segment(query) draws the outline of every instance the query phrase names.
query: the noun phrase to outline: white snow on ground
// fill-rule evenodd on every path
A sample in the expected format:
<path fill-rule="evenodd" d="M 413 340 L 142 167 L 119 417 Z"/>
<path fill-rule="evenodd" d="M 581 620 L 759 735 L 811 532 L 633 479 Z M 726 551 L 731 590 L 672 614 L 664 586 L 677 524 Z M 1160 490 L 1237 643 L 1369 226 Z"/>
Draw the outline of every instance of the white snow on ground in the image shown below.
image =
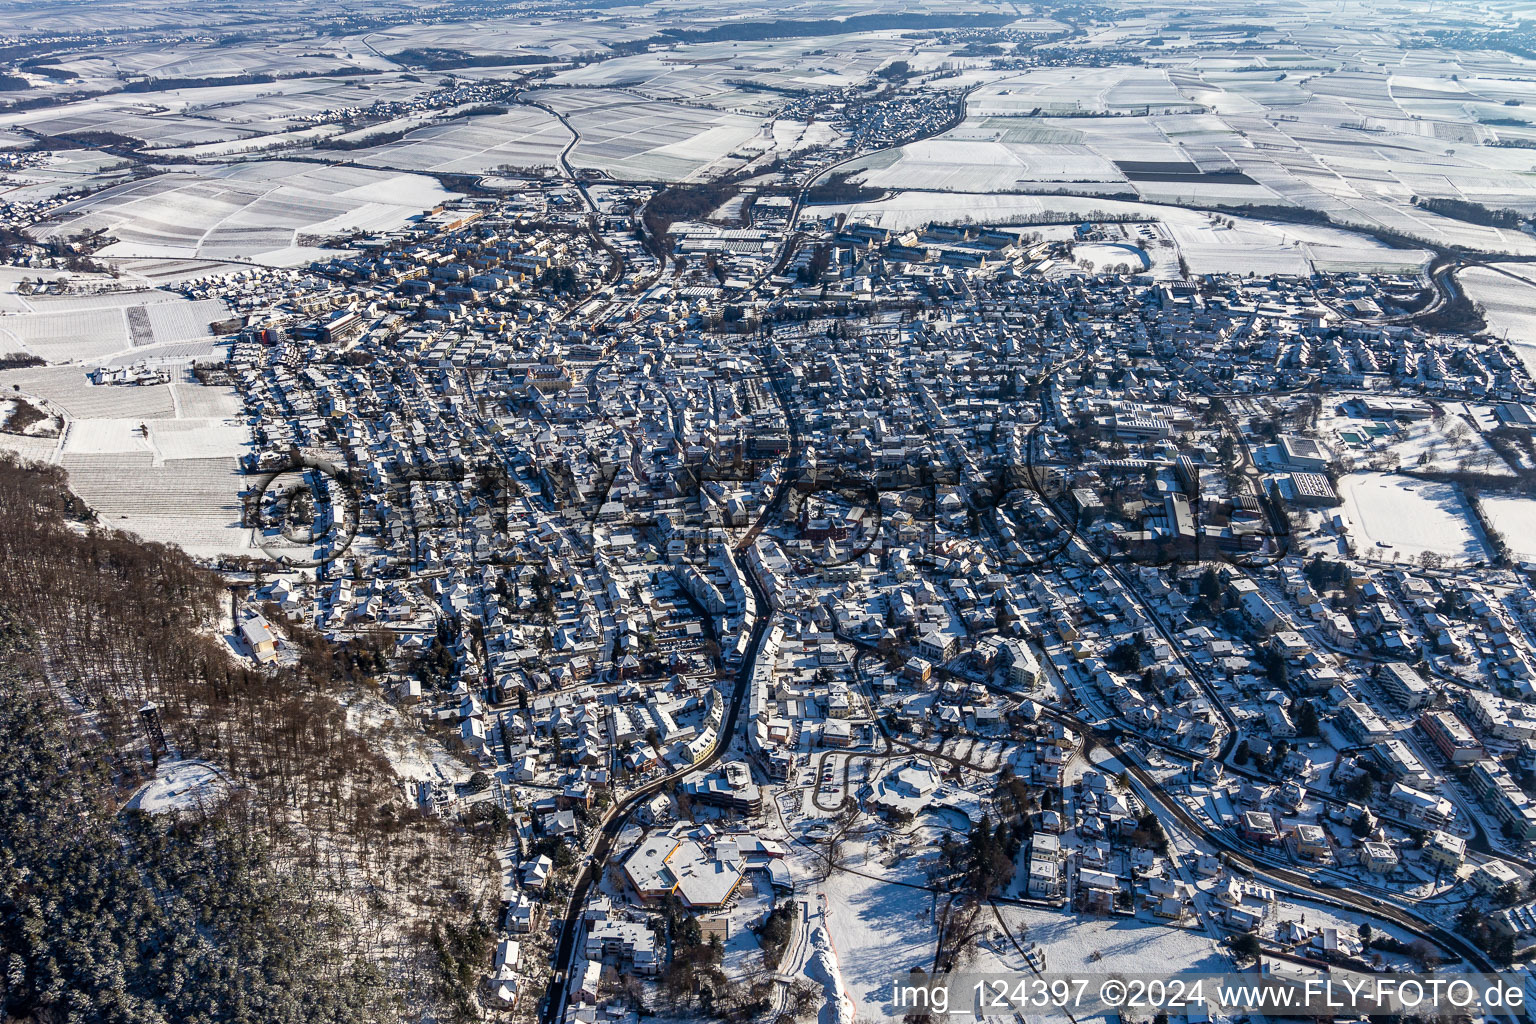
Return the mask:
<path fill-rule="evenodd" d="M 1318 426 L 1323 437 L 1335 452 L 1352 460 L 1355 468 L 1398 468 L 1431 472 L 1473 471 L 1491 475 L 1513 475 L 1513 471 L 1471 424 L 1479 419 L 1491 420 L 1492 412 L 1488 408 L 1448 402 L 1443 404 L 1447 415 L 1404 423 L 1365 420 L 1340 412 L 1326 412 L 1319 417 Z M 1372 436 L 1369 430 L 1389 427 L 1388 433 Z"/>
<path fill-rule="evenodd" d="M 1145 251 L 1135 246 L 1122 243 L 1085 243 L 1074 248 L 1073 258 L 1080 265 L 1087 261 L 1100 270 L 1123 264 L 1129 267 L 1131 272 L 1138 272 L 1150 266 L 1151 261 Z"/>
<path fill-rule="evenodd" d="M 241 525 L 242 504 L 239 495 L 245 484 L 233 455 L 220 458 L 185 458 L 157 462 L 152 451 L 119 450 L 111 453 L 98 450 L 87 453 L 64 453 L 57 460 L 70 475 L 70 488 L 99 513 L 101 526 L 137 533 L 146 540 L 177 544 L 195 557 L 214 558 L 224 554 L 244 554 L 253 552 L 252 530 Z"/>
<path fill-rule="evenodd" d="M 211 350 L 210 324 L 226 318 L 229 307 L 219 299 L 189 301 L 173 293 L 155 290 L 64 295 L 29 295 L 0 291 L 7 301 L 0 301 L 0 348 L 7 352 L 28 352 L 54 363 L 76 362 L 91 365 L 117 365 L 164 357 L 166 347 L 196 343 L 188 351 L 201 357 Z"/>
<path fill-rule="evenodd" d="M 793 151 L 818 145 L 829 145 L 837 141 L 838 133 L 830 123 L 819 121 L 808 124 L 806 122 L 784 119 L 773 122 L 772 129 L 775 147 L 782 151 Z"/>
<path fill-rule="evenodd" d="M 1357 556 L 1387 561 L 1414 562 L 1427 550 L 1452 561 L 1477 561 L 1490 557 L 1461 491 L 1453 485 L 1381 473 L 1355 473 L 1341 478 L 1339 492 L 1344 501 L 1344 514 L 1350 523 Z"/>
<path fill-rule="evenodd" d="M 1035 217 L 1090 219 L 1102 215 L 1129 215 L 1163 223 L 1193 272 L 1306 273 L 1309 265 L 1315 269 L 1417 273 L 1428 263 L 1430 253 L 1421 249 L 1392 249 L 1360 233 L 1328 226 L 1292 224 L 1262 219 L 1222 215 L 1223 226 L 1218 227 L 1210 213 L 1173 206 L 1089 197 L 900 192 L 891 197 L 868 202 L 811 207 L 817 212 L 847 211 L 849 220 L 900 230 L 922 227 L 930 223 L 1023 223 Z M 1165 255 L 1157 255 L 1158 263 L 1176 264 Z"/>
<path fill-rule="evenodd" d="M 1496 531 L 1502 535 L 1515 559 L 1523 561 L 1536 561 L 1536 498 L 1483 493 L 1478 499 L 1482 509 Z"/>
<path fill-rule="evenodd" d="M 58 441 L 56 437 L 37 437 L 6 433 L 0 433 L 0 452 L 12 453 L 24 461 L 48 462 L 55 457 Z"/>
<path fill-rule="evenodd" d="M 1470 267 L 1457 274 L 1457 280 L 1465 289 L 1468 296 L 1483 306 L 1485 319 L 1490 330 L 1496 334 L 1507 338 L 1524 361 L 1528 371 L 1536 373 L 1536 281 L 1531 268 L 1523 264 L 1492 264 L 1486 267 Z"/>
<path fill-rule="evenodd" d="M 810 937 L 811 952 L 805 969 L 807 974 L 823 984 L 828 1001 L 820 1016 L 820 1024 L 853 1024 L 854 1014 L 851 1000 L 847 993 L 839 963 L 837 952 L 825 927 L 818 925 L 813 930 Z"/>
<path fill-rule="evenodd" d="M 237 418 L 243 415 L 243 402 L 233 387 L 208 386 L 189 381 L 172 383 L 168 386 L 174 397 L 174 404 L 179 416 L 184 418 L 209 420 Z"/>
<path fill-rule="evenodd" d="M 188 760 L 167 762 L 161 765 L 155 778 L 144 785 L 129 802 L 129 808 L 152 813 L 180 810 L 191 810 L 215 804 L 228 793 L 228 784 L 217 768 L 205 762 Z"/>
<path fill-rule="evenodd" d="M 243 479 L 236 459 L 251 446 L 249 427 L 238 417 L 242 404 L 232 388 L 203 386 L 189 379 L 138 387 L 92 385 L 80 366 L 46 366 L 0 372 L 0 390 L 11 384 L 36 404 L 66 416 L 60 438 L 0 438 L 0 447 L 20 452 L 24 456 L 62 465 L 70 474 L 70 488 L 99 513 L 103 526 L 135 533 L 148 540 L 179 545 L 195 557 L 214 558 L 228 554 L 251 554 L 255 549 L 250 529 L 241 525 Z M 173 366 L 167 368 L 174 380 L 182 371 Z"/>
<path fill-rule="evenodd" d="M 86 230 L 107 229 L 117 240 L 97 255 L 228 259 L 241 258 L 285 267 L 312 257 L 314 237 L 353 231 L 389 231 L 403 225 L 411 217 L 455 196 L 430 177 L 358 168 L 275 160 L 222 165 L 185 165 L 172 172 L 118 184 L 55 210 L 59 219 L 41 233 L 62 237 Z"/>
<path fill-rule="evenodd" d="M 72 421 L 62 447 L 63 454 L 92 454 L 152 451 L 140 428 L 148 421 L 133 419 L 101 418 Z"/>
<path fill-rule="evenodd" d="M 1180 928 L 1142 913 L 1134 917 L 1099 917 L 999 902 L 996 909 L 1007 929 L 1006 934 L 994 918 L 986 920 L 973 957 L 959 968 L 964 974 L 1005 975 L 1015 979 L 1035 977 L 1034 969 L 1021 952 L 1031 950 L 1044 957 L 1044 974 L 1088 978 L 1094 991 L 1099 981 L 1118 975 L 1157 974 L 1169 977 L 1197 973 L 1225 973 L 1235 968 L 1224 950 L 1201 928 Z M 1119 1024 L 1108 1014 L 1090 1014 L 1079 1010 L 1069 1019 L 1076 1024 Z M 1066 1014 L 1046 1012 L 1028 1017 L 1030 1024 L 1069 1024 Z M 963 1004 L 970 994 L 952 993 Z M 996 1021 L 1008 1018 L 993 1016 L 986 1019 Z"/>
<path fill-rule="evenodd" d="M 419 722 L 405 715 L 378 695 L 357 693 L 343 701 L 347 726 L 367 739 L 371 748 L 381 754 L 400 778 L 415 781 L 440 781 L 455 783 L 466 781 L 472 773 L 466 764 L 452 755 L 442 743 L 422 733 Z"/>
<path fill-rule="evenodd" d="M 879 1018 L 894 1011 L 893 980 L 913 968 L 931 970 L 937 937 L 931 915 L 931 894 L 927 891 L 839 871 L 814 888 L 826 897 L 825 923 L 836 949 L 853 1010 L 859 1019 Z M 878 865 L 862 866 L 856 856 L 851 866 L 856 870 L 879 871 Z"/>
<path fill-rule="evenodd" d="M 1045 949 L 1047 972 L 1083 975 L 1146 971 L 1224 972 L 1231 969 L 1231 961 L 1202 930 L 1176 927 L 1145 917 L 1097 917 L 1024 906 L 1000 905 L 1000 910 L 1015 939 L 1026 949 L 1031 942 Z M 1010 970 L 1022 965 L 1010 961 Z"/>
<path fill-rule="evenodd" d="M 224 457 L 243 450 L 250 442 L 250 429 L 244 422 L 236 419 L 187 419 L 151 421 L 148 425 L 149 438 L 160 460 L 207 459 Z"/>

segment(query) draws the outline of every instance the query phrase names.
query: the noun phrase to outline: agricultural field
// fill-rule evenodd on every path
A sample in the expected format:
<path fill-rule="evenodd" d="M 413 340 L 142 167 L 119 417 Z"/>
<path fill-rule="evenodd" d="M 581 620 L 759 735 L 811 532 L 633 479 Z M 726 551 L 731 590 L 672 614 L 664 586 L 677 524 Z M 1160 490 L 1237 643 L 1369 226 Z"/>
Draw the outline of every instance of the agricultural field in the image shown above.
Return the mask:
<path fill-rule="evenodd" d="M 150 291 L 77 296 L 14 296 L 23 309 L 0 314 L 0 351 L 33 354 L 52 363 L 88 363 L 92 366 L 137 361 L 150 352 L 161 354 L 166 346 L 178 343 L 194 343 L 198 355 L 211 353 L 209 324 L 226 318 L 229 309 L 222 300 L 189 301 L 173 293 Z"/>
<path fill-rule="evenodd" d="M 85 368 L 75 365 L 60 365 L 7 370 L 0 370 L 0 391 L 19 391 L 22 395 L 43 400 L 53 409 L 60 411 L 72 421 L 96 419 L 126 419 L 132 417 L 147 419 L 175 416 L 175 402 L 169 385 L 148 385 L 136 387 L 95 386 L 87 380 Z"/>
<path fill-rule="evenodd" d="M 1485 266 L 1469 267 L 1458 273 L 1457 280 L 1471 298 L 1482 306 L 1486 323 L 1493 333 L 1508 338 L 1531 372 L 1536 373 L 1536 270 L 1529 264 L 1495 264 Z"/>
<path fill-rule="evenodd" d="M 546 105 L 566 117 L 580 138 L 569 157 L 573 166 L 591 168 L 622 178 L 678 180 L 691 179 L 713 165 L 726 163 L 726 157 L 751 140 L 759 139 L 759 150 L 771 144 L 760 121 L 745 116 L 685 106 L 669 102 L 645 101 L 615 89 L 579 90 L 541 90 L 529 94 L 530 101 Z"/>
<path fill-rule="evenodd" d="M 514 13 L 507 16 L 436 24 L 400 24 L 358 36 L 346 36 L 335 41 L 351 51 L 363 50 L 394 55 L 410 49 L 439 49 L 469 54 L 516 57 L 537 55 L 559 60 L 606 50 L 611 43 L 646 37 L 657 30 L 653 11 L 639 11 L 600 21 L 521 17 Z"/>
<path fill-rule="evenodd" d="M 1016 76 L 978 90 L 970 96 L 967 113 L 973 117 L 1002 117 L 1040 115 L 1102 114 L 1114 112 L 1134 112 L 1199 110 L 1200 104 L 1184 96 L 1171 82 L 1166 72 L 1158 69 L 1139 67 L 1113 67 L 1109 68 L 1053 68 Z"/>
<path fill-rule="evenodd" d="M 872 187 L 971 193 L 1003 193 L 1024 190 L 1023 183 L 1055 182 L 1124 182 L 1124 178 L 1109 161 L 1081 147 L 1053 144 L 1014 143 L 959 139 L 944 136 L 903 146 L 893 160 L 882 154 L 854 163 L 851 168 L 864 171 L 857 180 Z M 1124 191 L 1115 187 L 1105 191 Z"/>
<path fill-rule="evenodd" d="M 226 42 L 182 40 L 178 45 L 149 49 L 102 47 L 56 63 L 86 79 L 153 78 L 165 79 L 219 77 L 262 74 L 279 75 L 310 74 L 354 70 L 386 70 L 393 66 L 364 47 L 310 39 L 275 43 L 254 40 Z"/>
<path fill-rule="evenodd" d="M 294 162 L 261 162 L 176 171 L 115 186 L 60 208 L 54 221 L 37 228 L 39 238 L 68 237 L 101 229 L 116 240 L 99 253 L 103 256 L 244 260 L 281 266 L 306 262 L 318 252 L 314 242 L 329 236 L 394 229 L 453 195 L 431 178 L 349 167 L 326 167 Z"/>
<path fill-rule="evenodd" d="M 1146 11 L 1095 26 L 1071 45 L 1085 49 L 1135 47 L 1142 63 L 1087 62 L 1018 69 L 974 55 L 954 40 L 936 44 L 898 30 L 769 39 L 698 40 L 595 60 L 618 44 L 681 28 L 704 32 L 725 20 L 822 19 L 873 13 L 872 4 L 751 6 L 724 13 L 689 3 L 658 3 L 595 20 L 508 14 L 261 45 L 242 38 L 186 40 L 163 49 L 87 47 L 59 64 L 87 83 L 116 83 L 142 76 L 279 75 L 271 82 L 113 94 L 0 117 L 0 127 L 51 136 L 101 131 L 140 140 L 145 149 L 212 162 L 288 150 L 364 167 L 423 173 L 549 173 L 570 135 L 547 114 L 527 104 L 504 114 L 452 120 L 422 109 L 359 128 L 338 123 L 339 114 L 381 103 L 409 105 L 445 81 L 514 83 L 532 73 L 548 77 L 524 97 L 563 114 L 578 134 L 570 163 L 620 179 L 697 181 L 730 171 L 763 152 L 788 153 L 842 141 L 824 122 L 775 118 L 797 95 L 862 86 L 896 60 L 914 69 L 906 91 L 969 88 L 965 120 L 949 132 L 849 164 L 859 183 L 882 189 L 988 196 L 1053 194 L 1232 211 L 1295 208 L 1339 226 L 1491 252 L 1536 255 L 1536 238 L 1518 230 L 1460 219 L 1416 205 L 1416 200 L 1457 200 L 1536 214 L 1530 145 L 1536 144 L 1536 89 L 1514 56 L 1493 52 L 1389 51 L 1314 17 L 1277 17 L 1262 30 L 1223 31 L 1220 25 Z M 311 251 L 277 234 L 303 226 L 258 208 L 256 217 L 237 216 L 209 239 L 167 217 L 126 233 L 115 255 L 296 260 Z M 1420 262 L 1412 244 L 1395 255 L 1359 243 L 1302 239 L 1252 252 L 1254 272 L 1398 269 Z M 1218 265 L 1254 239 L 1236 234 L 1187 238 L 1181 250 L 1193 270 Z M 31 169 L 34 189 L 107 185 L 104 169 L 58 170 L 50 175 Z M 387 224 L 385 211 L 361 210 L 354 216 L 325 228 Z M 1061 25 L 1025 15 L 1010 30 L 1048 33 Z M 945 14 L 991 8 L 956 3 Z M 505 55 L 509 66 L 487 67 L 488 58 Z M 330 146 L 338 137 L 363 149 Z"/>
<path fill-rule="evenodd" d="M 562 71 L 550 80 L 557 86 L 621 89 L 647 99 L 672 100 L 765 117 L 783 103 L 785 91 L 858 85 L 890 60 L 914 58 L 916 48 L 906 40 L 860 36 L 695 44 L 664 52 L 623 57 Z"/>
<path fill-rule="evenodd" d="M 419 80 L 413 82 L 396 69 L 396 73 L 341 77 L 293 77 L 239 84 L 198 85 L 140 91 L 115 91 L 68 103 L 0 115 L 0 124 L 29 138 L 74 138 L 103 133 L 139 141 L 145 150 L 177 155 L 205 156 L 281 144 L 301 145 L 307 136 L 289 133 L 315 127 L 318 117 L 366 108 L 377 103 L 408 103 L 433 87 Z M 79 60 L 69 67 L 89 83 L 99 74 L 102 87 L 117 90 L 124 84 L 117 76 L 144 73 L 97 66 L 94 60 Z M 215 79 L 223 75 L 269 76 L 274 72 L 174 68 L 152 71 L 155 78 Z M 278 73 L 290 76 L 304 71 L 302 66 L 284 66 Z M 339 62 L 327 62 L 323 70 L 336 70 Z"/>
<path fill-rule="evenodd" d="M 322 113 L 367 107 L 377 103 L 405 103 L 419 97 L 431 89 L 427 83 L 408 79 L 399 74 L 339 78 L 286 79 L 271 83 L 173 91 L 154 94 L 158 103 L 184 103 L 183 112 L 190 116 L 232 124 L 258 126 L 265 131 L 283 131 L 307 124 Z"/>
<path fill-rule="evenodd" d="M 0 187 L 4 187 L 7 200 L 14 202 L 30 202 L 77 195 L 122 181 L 129 177 L 132 167 L 129 161 L 109 154 L 83 149 L 67 149 L 50 151 L 40 162 L 12 171 L 0 172 Z"/>
<path fill-rule="evenodd" d="M 570 132 L 552 115 L 538 108 L 516 107 L 505 114 L 478 116 L 420 128 L 398 140 L 348 154 L 335 154 L 359 165 L 404 170 L 475 174 L 489 173 L 505 168 L 545 170 L 557 167 L 559 155 L 570 140 Z"/>
<path fill-rule="evenodd" d="M 246 485 L 237 460 L 251 447 L 250 431 L 243 418 L 241 401 L 232 388 L 203 386 L 173 367 L 173 383 L 133 387 L 90 384 L 81 366 L 50 366 L 0 372 L 0 390 L 21 395 L 65 419 L 59 438 L 0 436 L 0 446 L 32 458 L 59 464 L 70 473 L 70 487 L 98 512 L 103 524 L 139 534 L 146 539 L 178 544 L 199 558 L 254 551 L 250 530 L 240 527 L 241 491 Z"/>
<path fill-rule="evenodd" d="M 1536 139 L 1536 129 L 1520 111 L 1529 84 L 1499 82 L 1492 73 L 1452 81 L 1455 70 L 1438 64 L 1433 75 L 1397 75 L 1384 70 L 1234 71 L 1213 57 L 1194 57 L 1162 67 L 1052 68 L 1017 73 L 976 73 L 964 123 L 937 139 L 918 142 L 854 165 L 863 184 L 971 193 L 1066 191 L 1194 207 L 1297 207 L 1327 215 L 1336 224 L 1495 252 L 1536 255 L 1536 239 L 1515 229 L 1462 221 L 1415 205 L 1414 198 L 1458 200 L 1531 213 L 1536 204 L 1529 152 L 1496 144 L 1502 139 Z"/>
<path fill-rule="evenodd" d="M 181 459 L 156 465 L 148 452 L 97 454 L 64 454 L 58 462 L 69 474 L 71 487 L 98 513 L 102 525 L 134 533 L 148 540 L 176 544 L 196 557 L 210 558 L 225 554 L 255 554 L 250 529 L 241 527 L 241 491 L 246 484 L 234 457 Z"/>
<path fill-rule="evenodd" d="M 811 122 L 789 119 L 778 119 L 772 122 L 771 129 L 774 149 L 781 153 L 792 153 L 797 150 L 811 147 L 835 145 L 841 138 L 835 127 L 826 122 Z"/>
<path fill-rule="evenodd" d="M 12 123 L 47 140 L 54 137 L 72 138 L 93 133 L 109 133 L 139 140 L 152 148 L 197 145 L 245 139 L 260 132 L 230 125 L 167 114 L 156 114 L 152 105 L 145 103 L 126 107 L 104 106 L 78 110 L 59 108 L 43 111 L 44 116 L 17 119 Z"/>

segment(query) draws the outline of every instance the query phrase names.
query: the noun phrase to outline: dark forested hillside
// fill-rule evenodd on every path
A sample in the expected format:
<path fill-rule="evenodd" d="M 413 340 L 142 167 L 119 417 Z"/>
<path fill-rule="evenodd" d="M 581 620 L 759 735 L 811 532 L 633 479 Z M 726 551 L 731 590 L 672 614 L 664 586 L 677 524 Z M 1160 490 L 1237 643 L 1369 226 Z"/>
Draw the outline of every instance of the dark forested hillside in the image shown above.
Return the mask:
<path fill-rule="evenodd" d="M 324 887 L 305 869 L 277 866 L 259 829 L 245 827 L 243 801 L 219 815 L 184 821 L 117 811 L 106 759 L 87 742 L 69 741 L 70 725 L 47 700 L 30 691 L 12 667 L 0 681 L 0 816 L 7 836 L 0 869 L 0 952 L 6 1013 L 17 1019 L 117 1022 L 249 1020 L 280 1022 L 373 1021 L 393 1015 L 378 966 L 330 942 L 339 909 L 323 897 Z"/>
<path fill-rule="evenodd" d="M 480 934 L 492 906 L 486 840 L 420 817 L 406 801 L 389 768 L 347 724 L 337 697 L 368 690 L 380 654 L 372 646 L 336 651 L 317 638 L 295 637 L 303 652 L 298 666 L 273 672 L 248 669 L 229 658 L 215 627 L 220 582 L 174 549 L 99 530 L 84 518 L 60 471 L 0 459 L 0 1021 L 379 1021 L 466 1016 L 473 984 L 444 971 L 432 940 L 433 926 L 455 933 Z M 216 807 L 153 817 L 121 808 L 161 756 L 195 757 L 219 766 L 234 783 L 233 795 Z M 137 713 L 147 698 L 161 707 L 167 752 L 152 751 Z"/>

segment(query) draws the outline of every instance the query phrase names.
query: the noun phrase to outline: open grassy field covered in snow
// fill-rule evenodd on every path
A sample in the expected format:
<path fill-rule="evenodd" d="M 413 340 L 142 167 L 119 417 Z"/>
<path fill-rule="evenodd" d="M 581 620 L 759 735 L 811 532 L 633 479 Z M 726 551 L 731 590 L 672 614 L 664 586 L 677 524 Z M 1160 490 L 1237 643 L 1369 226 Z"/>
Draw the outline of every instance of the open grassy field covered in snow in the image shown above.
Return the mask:
<path fill-rule="evenodd" d="M 1354 473 L 1342 478 L 1338 487 L 1358 557 L 1407 563 L 1417 561 L 1426 551 L 1452 562 L 1462 563 L 1487 560 L 1490 556 L 1480 530 L 1460 490 L 1452 484 L 1419 480 L 1410 477 L 1381 473 Z"/>

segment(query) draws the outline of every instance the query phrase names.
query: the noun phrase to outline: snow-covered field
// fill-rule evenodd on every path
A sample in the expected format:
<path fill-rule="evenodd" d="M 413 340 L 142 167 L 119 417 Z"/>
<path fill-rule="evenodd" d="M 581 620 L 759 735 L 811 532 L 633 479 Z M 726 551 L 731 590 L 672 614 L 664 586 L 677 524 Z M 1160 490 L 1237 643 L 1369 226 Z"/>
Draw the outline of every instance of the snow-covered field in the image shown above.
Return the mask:
<path fill-rule="evenodd" d="M 1117 182 L 1125 179 L 1108 160 L 1075 147 L 1056 145 L 1015 144 L 993 141 L 970 141 L 949 137 L 942 137 L 910 144 L 899 151 L 899 159 L 888 164 L 878 159 L 858 179 L 867 185 L 884 188 L 907 188 L 974 193 L 1016 191 L 1022 182 L 1075 181 Z"/>
<path fill-rule="evenodd" d="M 931 894 L 924 890 L 837 870 L 824 882 L 810 884 L 813 901 L 816 894 L 825 894 L 825 924 L 841 968 L 842 977 L 857 1020 L 885 1017 L 894 1011 L 893 979 L 913 968 L 931 970 L 937 935 L 931 916 Z M 856 853 L 851 866 L 858 870 L 879 871 L 878 866 L 862 867 Z"/>
<path fill-rule="evenodd" d="M 0 389 L 11 390 L 13 386 L 23 393 L 45 399 L 75 420 L 136 417 L 144 419 L 172 416 L 175 410 L 171 389 L 166 385 L 146 385 L 135 388 L 91 385 L 82 366 L 45 366 L 0 371 Z"/>
<path fill-rule="evenodd" d="M 205 120 L 157 113 L 149 101 L 118 105 L 78 105 L 45 109 L 37 116 L 16 118 L 16 122 L 45 136 L 70 135 L 92 132 L 110 132 L 143 140 L 149 147 L 197 145 L 242 139 L 257 133 L 252 130 Z"/>
<path fill-rule="evenodd" d="M 1400 100 L 1391 93 L 1391 72 L 1375 68 L 1295 76 L 1234 72 L 1230 65 L 1216 60 L 1209 66 L 1165 70 L 1156 67 L 1050 68 L 1021 72 L 977 72 L 965 121 L 940 139 L 916 142 L 860 164 L 869 185 L 967 192 L 1049 192 L 1056 181 L 1075 191 L 1096 184 L 1100 195 L 1135 195 L 1152 202 L 1208 206 L 1294 206 L 1327 213 L 1337 223 L 1389 229 L 1403 235 L 1492 252 L 1536 253 L 1536 240 L 1517 230 L 1481 226 L 1431 212 L 1413 203 L 1414 197 L 1461 198 L 1524 210 L 1536 209 L 1536 194 L 1521 150 L 1474 144 L 1494 133 L 1474 121 L 1473 109 L 1498 110 L 1505 92 L 1489 77 L 1474 88 L 1436 78 L 1446 98 L 1427 103 L 1416 93 Z M 1357 261 L 1348 253 L 1322 253 L 1323 269 L 1354 269 Z"/>
<path fill-rule="evenodd" d="M 69 474 L 69 485 L 99 514 L 101 526 L 135 533 L 147 540 L 176 544 L 195 556 L 211 558 L 224 554 L 255 554 L 250 529 L 241 526 L 240 490 L 245 486 L 234 457 L 180 459 L 156 465 L 150 452 L 123 451 L 91 454 L 66 452 L 57 460 Z"/>
<path fill-rule="evenodd" d="M 150 813 L 197 809 L 210 806 L 220 801 L 228 791 L 228 784 L 216 767 L 201 761 L 186 760 L 161 763 L 155 778 L 145 784 L 129 801 L 128 807 Z"/>
<path fill-rule="evenodd" d="M 1230 960 L 1202 930 L 1176 927 L 1152 919 L 1079 915 L 1023 906 L 999 905 L 1010 932 L 1022 947 L 1034 943 L 1044 948 L 1048 972 L 1083 975 L 1114 972 L 1159 971 L 1220 972 L 1231 969 Z M 1013 956 L 1006 969 L 1018 969 L 1021 965 L 1010 944 L 1007 948 Z"/>
<path fill-rule="evenodd" d="M 241 526 L 243 477 L 236 461 L 251 445 L 250 430 L 240 417 L 241 403 L 232 388 L 204 386 L 183 378 L 173 383 L 135 387 L 90 384 L 80 366 L 48 366 L 0 372 L 0 390 L 16 386 L 24 396 L 41 400 L 67 418 L 59 438 L 23 438 L 5 434 L 0 445 L 31 459 L 60 464 L 69 474 L 70 487 L 98 512 L 102 526 L 129 531 L 149 540 L 176 544 L 198 557 L 255 553 L 250 529 Z"/>
<path fill-rule="evenodd" d="M 488 172 L 507 167 L 524 168 L 553 168 L 560 153 L 570 140 L 570 133 L 550 113 L 533 107 L 519 107 L 501 115 L 478 116 L 418 129 L 397 140 L 352 153 L 336 154 L 360 165 L 406 170 L 422 170 L 471 174 Z"/>
<path fill-rule="evenodd" d="M 1536 498 L 1484 493 L 1477 500 L 1495 530 L 1501 534 L 1515 559 L 1536 562 Z"/>
<path fill-rule="evenodd" d="M 434 178 L 354 167 L 326 166 L 289 161 L 254 161 L 246 163 L 176 171 L 115 186 L 59 208 L 56 221 L 38 232 L 41 237 L 61 237 L 101 229 L 118 239 L 99 255 L 231 259 L 288 265 L 303 253 L 301 237 L 393 230 L 406 224 L 408 219 L 453 197 Z"/>
<path fill-rule="evenodd" d="M 679 53 L 659 52 L 640 54 L 571 68 L 555 75 L 550 81 L 559 85 L 597 88 L 621 86 L 643 97 L 704 103 L 722 110 L 765 113 L 775 105 L 764 90 L 740 88 L 741 82 L 792 89 L 813 89 L 857 84 L 893 57 L 910 58 L 912 49 L 898 38 L 872 34 L 854 36 L 695 43 Z"/>
<path fill-rule="evenodd" d="M 179 418 L 146 421 L 141 435 L 139 420 L 94 420 L 76 424 L 70 432 L 64 451 L 65 455 L 97 452 L 146 450 L 152 453 L 158 465 L 168 461 L 224 458 L 249 444 L 250 430 L 243 421 L 236 419 L 207 419 Z M 136 434 L 140 443 L 133 443 Z"/>
<path fill-rule="evenodd" d="M 54 363 L 85 362 L 93 365 L 118 365 L 161 354 L 166 346 L 194 342 L 192 356 L 209 352 L 210 324 L 227 316 L 228 308 L 221 300 L 188 301 L 173 293 L 158 291 L 123 292 L 70 296 L 27 296 L 11 293 L 16 312 L 0 314 L 0 351 L 31 353 Z"/>
<path fill-rule="evenodd" d="M 1428 263 L 1430 253 L 1420 249 L 1393 249 L 1355 232 L 1325 226 L 1299 225 L 1258 218 L 1222 216 L 1219 226 L 1212 214 L 1171 206 L 1079 196 L 968 195 L 905 191 L 885 199 L 861 203 L 828 205 L 826 211 L 847 211 L 849 220 L 900 230 L 925 226 L 930 223 L 1026 223 L 1031 219 L 1091 220 L 1097 217 L 1130 215 L 1161 224 L 1193 273 L 1224 272 L 1305 274 L 1313 270 L 1368 270 L 1389 273 L 1417 273 Z M 1159 263 L 1176 264 L 1177 260 L 1159 255 Z"/>
<path fill-rule="evenodd" d="M 1419 480 L 1390 474 L 1366 472 L 1347 475 L 1341 479 L 1339 488 L 1358 556 L 1388 561 L 1413 562 L 1426 550 L 1454 562 L 1480 561 L 1490 557 L 1477 526 L 1461 492 L 1451 484 Z"/>
<path fill-rule="evenodd" d="M 1527 264 L 1492 264 L 1486 267 L 1471 267 L 1459 272 L 1457 279 L 1471 299 L 1482 304 L 1487 325 L 1494 334 L 1506 336 L 1524 361 L 1529 372 L 1536 373 L 1536 276 Z"/>
<path fill-rule="evenodd" d="M 1086 262 L 1098 270 L 1106 270 L 1111 267 L 1126 265 L 1130 273 L 1137 273 L 1150 266 L 1151 261 L 1145 251 L 1136 246 L 1120 243 L 1086 243 L 1074 246 L 1073 259 L 1081 265 Z"/>
<path fill-rule="evenodd" d="M 764 134 L 763 122 L 750 117 L 668 102 L 646 101 L 616 90 L 595 89 L 591 90 L 553 90 L 531 93 L 531 98 L 563 113 L 581 136 L 569 157 L 574 165 L 602 170 L 615 176 L 679 181 L 696 175 L 754 137 Z M 771 139 L 764 137 L 763 146 L 771 145 Z"/>
<path fill-rule="evenodd" d="M 1020 115 L 1036 111 L 1055 114 L 1102 113 L 1117 109 L 1124 111 L 1144 109 L 1148 106 L 1190 110 L 1196 106 L 1172 86 L 1166 72 L 1159 69 L 1120 66 L 1104 68 L 1051 68 L 1008 77 L 1005 81 L 978 90 L 969 98 L 968 113 L 972 116 Z"/>

